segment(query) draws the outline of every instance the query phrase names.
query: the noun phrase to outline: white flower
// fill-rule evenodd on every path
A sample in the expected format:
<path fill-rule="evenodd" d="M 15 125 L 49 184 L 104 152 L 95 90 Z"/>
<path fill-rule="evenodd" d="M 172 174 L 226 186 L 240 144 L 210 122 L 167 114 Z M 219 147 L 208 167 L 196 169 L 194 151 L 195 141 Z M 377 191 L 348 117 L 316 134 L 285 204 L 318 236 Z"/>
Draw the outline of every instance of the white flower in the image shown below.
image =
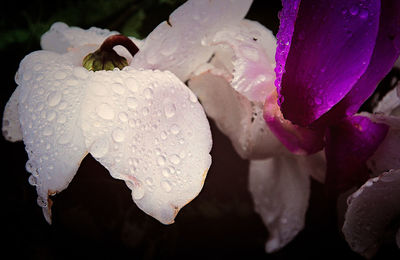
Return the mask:
<path fill-rule="evenodd" d="M 82 60 L 87 54 L 96 50 L 103 41 L 115 32 L 93 28 L 86 31 L 57 22 L 42 38 L 42 46 L 44 50 L 31 53 L 22 60 L 16 78 L 17 88 L 6 106 L 3 119 L 3 134 L 7 140 L 14 141 L 23 140 L 29 157 L 26 168 L 31 174 L 30 183 L 36 186 L 39 204 L 47 221 L 51 222 L 51 202 L 49 197 L 65 189 L 74 176 L 83 158 L 89 153 L 105 167 L 114 178 L 123 179 L 132 191 L 132 197 L 138 207 L 164 224 L 172 223 L 180 208 L 192 200 L 200 191 L 211 163 L 210 151 L 212 143 L 210 129 L 203 109 L 192 92 L 172 72 L 125 66 L 123 70 L 115 69 L 111 71 L 89 71 L 82 67 Z M 115 50 L 132 64 L 132 56 L 120 46 Z M 134 39 L 140 48 L 142 43 Z"/>

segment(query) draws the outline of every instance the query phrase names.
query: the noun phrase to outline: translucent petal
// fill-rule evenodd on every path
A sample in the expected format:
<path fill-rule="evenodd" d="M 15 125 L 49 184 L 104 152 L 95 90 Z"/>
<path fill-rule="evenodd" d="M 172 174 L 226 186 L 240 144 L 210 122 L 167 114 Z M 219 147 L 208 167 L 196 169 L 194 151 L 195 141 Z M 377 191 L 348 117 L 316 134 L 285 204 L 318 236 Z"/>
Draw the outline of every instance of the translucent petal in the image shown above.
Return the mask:
<path fill-rule="evenodd" d="M 143 46 L 135 58 L 132 64 L 134 68 L 169 70 L 183 81 L 187 80 L 190 73 L 194 71 L 198 66 L 207 62 L 212 54 L 212 49 L 206 46 L 208 38 L 227 25 L 238 23 L 244 18 L 250 6 L 252 1 L 248 0 L 222 0 L 218 1 L 198 0 L 193 1 L 188 1 L 173 12 L 170 16 L 168 22 L 163 22 L 147 37 Z"/>
<path fill-rule="evenodd" d="M 21 141 L 22 139 L 22 133 L 20 124 L 19 120 L 18 109 L 18 99 L 20 91 L 20 87 L 17 87 L 7 103 L 3 114 L 2 131 L 3 135 L 5 139 L 12 142 Z"/>
<path fill-rule="evenodd" d="M 262 114 L 262 103 L 258 102 L 251 102 L 244 96 L 232 88 L 223 76 L 213 75 L 216 73 L 207 72 L 192 78 L 189 82 L 189 86 L 199 98 L 208 116 L 214 120 L 221 131 L 228 136 L 239 155 L 243 158 L 261 159 L 288 152 L 271 132 L 264 121 Z"/>
<path fill-rule="evenodd" d="M 49 31 L 42 35 L 41 40 L 41 46 L 43 50 L 47 50 L 52 51 L 59 53 L 66 53 L 68 49 L 86 45 L 94 45 L 99 46 L 108 37 L 112 35 L 119 34 L 117 31 L 110 31 L 107 29 L 103 29 L 92 27 L 87 30 L 77 27 L 70 27 L 66 24 L 61 22 L 55 22 L 51 27 Z M 123 52 L 120 54 L 132 58 L 124 48 L 120 46 L 116 46 L 115 50 L 119 53 Z M 128 37 L 140 48 L 143 42 L 139 40 L 132 37 Z"/>
<path fill-rule="evenodd" d="M 358 190 L 349 197 L 348 202 L 348 209 L 345 216 L 345 222 L 342 230 L 346 240 L 354 251 L 370 259 L 376 252 L 387 233 L 391 234 L 395 239 L 396 225 L 398 228 L 398 221 L 400 214 L 400 204 L 398 203 L 400 196 L 400 170 L 396 170 L 381 174 L 380 176 L 369 180 Z"/>
<path fill-rule="evenodd" d="M 238 25 L 225 28 L 217 32 L 209 44 L 216 47 L 214 60 L 218 59 L 220 63 L 224 64 L 226 68 L 231 67 L 229 73 L 233 76 L 231 84 L 233 88 L 253 102 L 264 102 L 268 94 L 275 90 L 274 82 L 275 78 L 274 67 L 275 69 L 275 60 L 274 60 L 276 44 L 276 40 L 271 31 L 256 22 L 244 20 Z M 230 59 L 227 59 L 221 55 L 221 51 L 226 53 L 226 48 L 231 51 Z"/>
<path fill-rule="evenodd" d="M 253 198 L 256 212 L 261 215 L 263 221 L 269 232 L 269 237 L 266 246 L 266 252 L 272 252 L 277 251 L 283 247 L 288 243 L 303 229 L 310 191 L 310 182 L 309 177 L 310 173 L 313 169 L 304 163 L 307 157 L 305 157 L 299 160 L 300 156 L 282 156 L 270 158 L 266 160 L 254 161 L 250 161 L 249 178 L 249 188 Z"/>
<path fill-rule="evenodd" d="M 26 56 L 20 65 L 16 79 L 20 89 L 18 100 L 18 109 L 25 148 L 30 158 L 25 167 L 32 175 L 29 180 L 31 184 L 36 186 L 38 197 L 38 204 L 42 207 L 47 221 L 51 222 L 51 202 L 47 195 L 52 195 L 65 189 L 75 174 L 81 161 L 87 153 L 82 133 L 78 124 L 83 91 L 79 81 L 82 75 L 90 74 L 86 71 L 81 71 L 74 68 L 68 55 L 61 55 L 45 51 L 38 51 Z"/>
<path fill-rule="evenodd" d="M 148 70 L 140 71 L 127 67 L 122 71 L 98 71 L 92 74 L 87 86 L 86 100 L 82 112 L 82 127 L 84 132 L 86 144 L 91 155 L 108 169 L 113 177 L 124 180 L 132 192 L 132 197 L 135 203 L 145 212 L 165 224 L 173 223 L 175 217 L 180 209 L 198 195 L 203 185 L 211 160 L 209 153 L 212 145 L 210 129 L 204 111 L 194 95 L 182 82 L 169 72 L 152 71 Z"/>

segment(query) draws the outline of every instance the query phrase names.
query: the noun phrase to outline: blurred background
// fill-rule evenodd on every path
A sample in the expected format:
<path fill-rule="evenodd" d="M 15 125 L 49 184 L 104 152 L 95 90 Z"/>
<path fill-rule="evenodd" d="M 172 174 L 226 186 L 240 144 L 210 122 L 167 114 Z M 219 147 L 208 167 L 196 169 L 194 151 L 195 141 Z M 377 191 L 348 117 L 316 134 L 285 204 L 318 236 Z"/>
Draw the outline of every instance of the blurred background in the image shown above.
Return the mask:
<path fill-rule="evenodd" d="M 198 197 L 180 211 L 174 224 L 166 226 L 139 210 L 132 200 L 130 191 L 123 182 L 112 178 L 106 170 L 89 155 L 84 159 L 79 170 L 68 188 L 53 198 L 53 225 L 48 225 L 42 215 L 41 209 L 36 203 L 36 189 L 28 183 L 29 174 L 25 170 L 26 154 L 22 142 L 10 143 L 1 138 L 2 181 L 3 205 L 1 211 L 2 219 L 3 255 L 11 254 L 13 258 L 36 259 L 74 259 L 78 258 L 117 259 L 127 258 L 138 259 L 198 258 L 209 259 L 243 258 L 250 259 L 291 259 L 295 258 L 352 259 L 363 259 L 350 250 L 341 234 L 336 213 L 336 204 L 325 197 L 322 184 L 312 182 L 312 191 L 304 229 L 285 249 L 273 254 L 265 254 L 264 247 L 268 233 L 260 218 L 253 210 L 253 204 L 248 188 L 248 161 L 242 160 L 235 152 L 228 139 L 210 121 L 214 142 L 212 153 L 213 163 L 202 191 Z M 26 2 L 8 1 L 2 5 L 0 20 L 1 98 L 2 109 L 15 89 L 14 77 L 21 59 L 31 52 L 40 49 L 40 37 L 55 21 L 62 21 L 71 26 L 78 26 L 86 29 L 92 26 L 118 31 L 126 35 L 143 38 L 170 15 L 175 8 L 186 1 L 178 0 L 124 0 L 114 1 L 106 0 L 60 1 L 33 0 Z M 278 12 L 281 8 L 280 1 L 255 0 L 246 18 L 260 22 L 276 34 L 279 25 Z M 400 254 L 394 243 L 382 247 L 375 259 L 400 259 Z"/>

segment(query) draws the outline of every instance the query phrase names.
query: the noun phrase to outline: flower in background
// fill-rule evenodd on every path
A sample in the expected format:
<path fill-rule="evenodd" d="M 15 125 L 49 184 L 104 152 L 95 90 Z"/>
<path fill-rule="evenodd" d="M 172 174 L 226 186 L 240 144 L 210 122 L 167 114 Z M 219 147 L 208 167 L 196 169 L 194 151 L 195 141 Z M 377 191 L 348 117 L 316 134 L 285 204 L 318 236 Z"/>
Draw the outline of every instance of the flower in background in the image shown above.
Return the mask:
<path fill-rule="evenodd" d="M 367 163 L 376 175 L 385 171 L 399 168 L 399 150 L 387 144 L 398 142 L 398 119 L 388 118 L 365 113 L 355 115 L 367 98 L 373 93 L 379 82 L 392 68 L 400 52 L 400 4 L 396 1 L 334 1 L 290 1 L 283 1 L 283 9 L 280 14 L 281 25 L 278 34 L 278 44 L 276 56 L 277 95 L 273 94 L 267 98 L 264 109 L 264 117 L 270 128 L 288 149 L 294 153 L 311 154 L 324 148 L 326 154 L 327 168 L 326 184 L 330 193 L 337 194 L 345 190 L 365 182 L 369 177 Z M 359 234 L 349 235 L 361 226 L 350 218 L 359 204 L 351 202 L 344 230 L 347 238 L 354 250 L 369 256 L 369 252 L 364 252 L 365 248 L 358 247 L 356 238 Z M 387 176 L 395 176 L 397 172 L 390 172 L 375 182 L 380 183 L 391 178 Z M 389 102 L 385 98 L 380 106 L 387 107 Z M 374 234 L 376 225 L 371 225 L 369 233 Z M 381 189 L 386 185 L 376 184 L 373 189 Z M 374 181 L 369 181 L 363 186 L 371 186 Z M 393 177 L 392 190 L 396 183 Z M 382 197 L 377 199 L 386 200 Z"/>

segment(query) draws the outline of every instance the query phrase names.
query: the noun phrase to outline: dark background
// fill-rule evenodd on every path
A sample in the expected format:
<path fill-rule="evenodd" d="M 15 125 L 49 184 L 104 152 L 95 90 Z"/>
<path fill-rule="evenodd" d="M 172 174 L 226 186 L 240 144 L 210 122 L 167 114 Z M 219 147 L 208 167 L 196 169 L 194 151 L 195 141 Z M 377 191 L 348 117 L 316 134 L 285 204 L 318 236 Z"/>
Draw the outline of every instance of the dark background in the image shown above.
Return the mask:
<path fill-rule="evenodd" d="M 270 259 L 318 258 L 325 259 L 363 259 L 350 250 L 340 232 L 336 214 L 336 205 L 324 196 L 323 185 L 312 181 L 312 192 L 304 230 L 284 249 L 274 254 L 265 254 L 264 247 L 268 233 L 260 218 L 253 210 L 253 203 L 248 190 L 248 162 L 239 158 L 227 138 L 211 123 L 214 144 L 212 151 L 213 163 L 202 191 L 198 197 L 180 211 L 173 225 L 164 226 L 138 209 L 132 200 L 130 191 L 123 182 L 112 178 L 106 170 L 90 156 L 84 159 L 79 170 L 68 188 L 53 198 L 53 225 L 48 225 L 45 221 L 40 208 L 36 203 L 36 190 L 28 182 L 29 175 L 25 170 L 26 154 L 22 142 L 10 143 L 1 138 L 2 182 L 2 241 L 2 256 L 11 253 L 13 258 L 36 259 L 74 259 L 78 258 L 119 259 L 188 258 L 223 259 L 227 258 Z M 34 0 L 29 2 L 11 1 L 3 3 L 0 20 L 1 108 L 5 105 L 15 88 L 14 77 L 21 59 L 30 52 L 40 49 L 39 43 L 40 37 L 54 21 L 60 21 L 87 29 L 92 26 L 117 30 L 125 34 L 143 38 L 162 21 L 166 20 L 171 12 L 184 1 L 168 0 L 136 1 L 132 0 L 110 1 L 105 0 L 63 1 L 48 1 Z M 254 2 L 247 18 L 258 21 L 276 33 L 279 25 L 277 13 L 281 8 L 280 1 L 259 1 Z M 400 259 L 400 254 L 393 242 L 382 247 L 375 259 Z"/>

